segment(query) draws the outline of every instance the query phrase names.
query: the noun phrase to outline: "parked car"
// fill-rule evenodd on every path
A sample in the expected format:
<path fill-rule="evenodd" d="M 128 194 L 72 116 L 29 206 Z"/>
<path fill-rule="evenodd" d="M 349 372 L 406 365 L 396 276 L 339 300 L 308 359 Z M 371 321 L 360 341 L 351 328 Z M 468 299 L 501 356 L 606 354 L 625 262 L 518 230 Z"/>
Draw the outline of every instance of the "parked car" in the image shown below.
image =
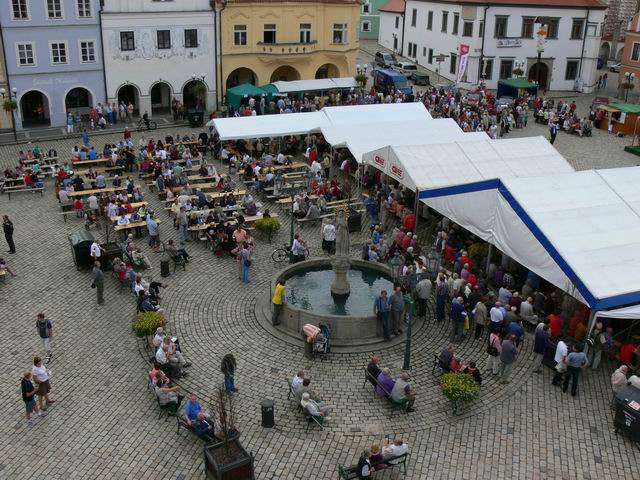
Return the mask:
<path fill-rule="evenodd" d="M 391 67 L 395 70 L 406 75 L 407 76 L 409 76 L 414 73 L 417 72 L 417 67 L 415 64 L 407 62 L 399 62 L 394 65 Z"/>
<path fill-rule="evenodd" d="M 614 64 L 609 66 L 609 71 L 618 73 L 620 72 L 621 64 L 622 63 L 618 62 Z"/>
<path fill-rule="evenodd" d="M 379 66 L 383 68 L 390 68 L 397 64 L 397 60 L 393 54 L 385 52 L 378 51 L 375 55 L 375 65 Z"/>
<path fill-rule="evenodd" d="M 415 72 L 411 74 L 411 79 L 414 85 L 425 85 L 425 86 L 430 84 L 430 79 L 428 75 L 423 73 L 417 72 Z"/>
<path fill-rule="evenodd" d="M 375 70 L 374 81 L 375 88 L 385 93 L 389 93 L 392 89 L 405 94 L 409 94 L 413 93 L 412 89 L 406 76 L 400 73 L 390 69 Z"/>
<path fill-rule="evenodd" d="M 501 96 L 503 97 L 498 98 L 495 103 L 495 108 L 500 110 L 506 107 L 507 107 L 511 106 L 514 102 L 514 98 L 506 96 Z"/>

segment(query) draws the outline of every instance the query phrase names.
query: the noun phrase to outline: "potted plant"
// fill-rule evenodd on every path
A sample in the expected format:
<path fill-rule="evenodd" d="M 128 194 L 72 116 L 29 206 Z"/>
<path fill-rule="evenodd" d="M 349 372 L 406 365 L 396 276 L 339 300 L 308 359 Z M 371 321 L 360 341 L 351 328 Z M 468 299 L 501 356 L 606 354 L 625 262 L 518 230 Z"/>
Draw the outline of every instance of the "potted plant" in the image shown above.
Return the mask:
<path fill-rule="evenodd" d="M 3 102 L 3 109 L 7 112 L 12 112 L 12 111 L 17 109 L 17 102 L 14 100 L 8 99 Z"/>
<path fill-rule="evenodd" d="M 162 313 L 156 312 L 143 312 L 138 314 L 132 327 L 135 333 L 139 337 L 143 337 L 151 335 L 154 335 L 158 327 L 163 327 L 167 324 L 166 318 Z"/>
<path fill-rule="evenodd" d="M 227 395 L 223 388 L 219 387 L 217 394 L 217 404 L 211 410 L 218 415 L 220 431 L 224 439 L 219 443 L 205 447 L 204 454 L 205 471 L 207 479 L 218 480 L 255 480 L 254 471 L 253 456 L 244 449 L 239 440 L 239 434 L 234 425 L 234 403 L 233 396 Z"/>
<path fill-rule="evenodd" d="M 524 73 L 523 69 L 517 68 L 512 71 L 512 75 L 515 77 L 519 77 L 523 75 Z"/>
<path fill-rule="evenodd" d="M 271 243 L 272 234 L 280 230 L 281 226 L 280 221 L 276 218 L 270 217 L 272 218 L 261 218 L 255 221 L 254 224 L 255 228 L 259 231 L 267 234 L 268 238 L 268 242 Z"/>
<path fill-rule="evenodd" d="M 359 73 L 354 77 L 357 82 L 361 85 L 363 89 L 367 86 L 366 85 L 368 79 L 365 73 Z"/>
<path fill-rule="evenodd" d="M 471 375 L 459 373 L 446 373 L 441 378 L 440 383 L 443 393 L 453 404 L 453 412 L 456 416 L 461 403 L 470 401 L 476 399 L 479 395 L 480 387 Z"/>

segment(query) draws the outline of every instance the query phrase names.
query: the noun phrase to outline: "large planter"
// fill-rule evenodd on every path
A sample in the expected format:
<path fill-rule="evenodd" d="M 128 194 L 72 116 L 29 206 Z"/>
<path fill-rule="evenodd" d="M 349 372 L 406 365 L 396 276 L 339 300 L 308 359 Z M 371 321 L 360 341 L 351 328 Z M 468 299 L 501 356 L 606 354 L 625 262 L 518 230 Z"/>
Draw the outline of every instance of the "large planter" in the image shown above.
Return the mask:
<path fill-rule="evenodd" d="M 254 472 L 253 457 L 243 448 L 238 439 L 234 439 L 204 447 L 204 459 L 206 478 L 213 480 L 255 480 Z"/>

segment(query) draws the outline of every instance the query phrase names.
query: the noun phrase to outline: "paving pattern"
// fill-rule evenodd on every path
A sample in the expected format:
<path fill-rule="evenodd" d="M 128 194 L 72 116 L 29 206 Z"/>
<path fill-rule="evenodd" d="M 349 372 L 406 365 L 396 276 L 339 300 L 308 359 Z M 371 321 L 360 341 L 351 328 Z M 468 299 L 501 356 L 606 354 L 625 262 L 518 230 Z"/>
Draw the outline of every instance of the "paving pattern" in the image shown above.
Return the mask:
<path fill-rule="evenodd" d="M 397 373 L 402 365 L 403 346 L 399 344 L 369 352 L 330 355 L 325 361 L 309 361 L 303 355 L 302 348 L 263 330 L 256 314 L 276 268 L 270 257 L 271 249 L 287 240 L 288 224 L 285 219 L 283 229 L 269 244 L 260 236 L 249 285 L 241 284 L 236 264 L 228 258 L 218 259 L 196 241 L 186 246 L 195 259 L 166 280 L 168 286 L 162 300 L 171 324 L 192 364 L 190 376 L 179 382 L 185 392 L 196 392 L 209 403 L 223 379 L 219 369 L 222 356 L 231 351 L 238 359 L 236 415 L 244 446 L 255 454 L 257 479 L 337 479 L 337 463 L 354 463 L 363 447 L 382 440 L 385 435 L 401 435 L 412 446 L 408 479 L 589 479 L 606 476 L 622 479 L 638 478 L 640 455 L 628 440 L 613 434 L 609 381 L 612 365 L 606 364 L 597 372 L 586 372 L 575 400 L 550 385 L 551 372 L 532 374 L 531 336 L 526 341 L 509 385 L 500 385 L 485 369 L 485 343 L 467 338 L 458 348 L 464 359 L 477 361 L 485 376 L 481 397 L 455 417 L 432 374 L 432 357 L 449 342 L 450 325 L 427 319 L 413 339 L 412 380 L 419 394 L 415 414 L 394 413 L 363 384 L 362 368 L 373 353 L 380 353 L 384 364 Z M 26 194 L 0 197 L 0 212 L 15 219 L 17 254 L 9 259 L 19 275 L 0 286 L 0 387 L 5 393 L 0 425 L 0 479 L 62 478 L 203 479 L 201 445 L 191 435 L 177 433 L 174 420 L 158 419 L 156 403 L 145 382 L 148 367 L 144 345 L 132 335 L 130 324 L 136 311 L 132 294 L 119 292 L 115 279 L 107 277 L 105 306 L 97 306 L 89 272 L 78 272 L 73 265 L 67 235 L 84 227 L 75 217 L 63 222 L 50 179 L 44 196 Z M 27 428 L 19 392 L 19 378 L 41 346 L 33 323 L 42 310 L 54 323 L 53 398 L 58 400 L 47 417 Z M 592 140 L 559 134 L 557 146 L 576 167 L 635 165 L 635 157 L 625 153 L 606 135 L 596 131 Z M 326 431 L 305 433 L 303 418 L 286 396 L 285 380 L 301 368 L 312 375 L 312 386 L 334 410 Z M 260 425 L 260 400 L 275 400 L 276 428 L 264 430 Z M 320 252 L 317 228 L 307 227 L 301 232 L 310 242 L 312 254 Z M 13 165 L 18 146 L 0 148 L 0 164 Z M 164 211 L 161 238 L 178 238 Z M 154 265 L 148 275 L 159 278 L 159 257 L 141 243 Z M 51 142 L 61 155 L 72 148 L 73 140 Z M 544 133 L 544 127 L 534 125 L 515 133 L 520 136 Z M 375 478 L 402 478 L 397 472 L 384 472 Z M 364 236 L 353 236 L 354 253 Z M 97 145 L 116 138 L 107 135 L 96 140 Z M 155 194 L 146 197 L 160 211 Z"/>

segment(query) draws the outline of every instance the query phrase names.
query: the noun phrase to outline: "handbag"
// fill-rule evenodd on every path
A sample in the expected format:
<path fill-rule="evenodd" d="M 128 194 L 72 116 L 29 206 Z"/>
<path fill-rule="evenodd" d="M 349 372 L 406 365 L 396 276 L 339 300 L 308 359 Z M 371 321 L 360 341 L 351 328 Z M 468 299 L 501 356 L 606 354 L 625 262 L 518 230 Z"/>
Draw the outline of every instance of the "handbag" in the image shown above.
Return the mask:
<path fill-rule="evenodd" d="M 491 344 L 490 340 L 488 340 L 488 343 L 486 351 L 489 355 L 494 357 L 498 356 L 498 352 L 497 347 Z"/>

